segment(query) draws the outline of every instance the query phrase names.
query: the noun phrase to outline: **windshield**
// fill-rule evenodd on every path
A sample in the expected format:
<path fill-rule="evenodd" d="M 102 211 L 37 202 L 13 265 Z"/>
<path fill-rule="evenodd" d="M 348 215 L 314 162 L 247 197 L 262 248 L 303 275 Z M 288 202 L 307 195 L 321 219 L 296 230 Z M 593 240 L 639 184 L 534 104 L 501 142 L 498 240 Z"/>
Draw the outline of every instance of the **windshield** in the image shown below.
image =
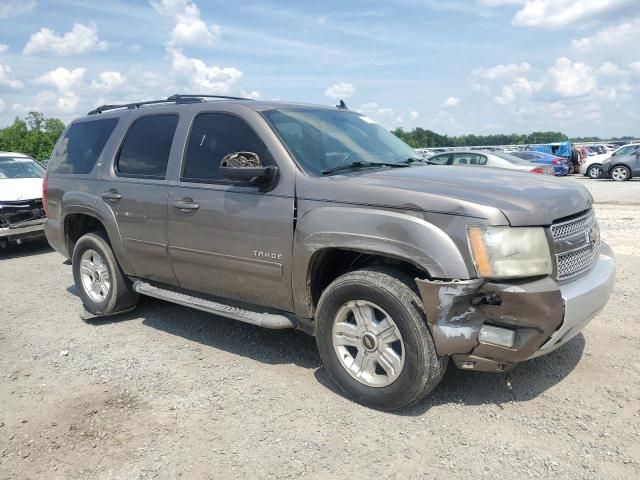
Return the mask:
<path fill-rule="evenodd" d="M 498 157 L 508 161 L 511 163 L 521 165 L 529 165 L 530 162 L 527 161 L 510 154 L 499 152 L 492 152 L 493 154 L 494 155 Z"/>
<path fill-rule="evenodd" d="M 44 178 L 44 169 L 33 160 L 28 158 L 4 157 L 0 157 L 0 180 L 7 179 L 34 178 Z"/>
<path fill-rule="evenodd" d="M 368 118 L 352 112 L 318 109 L 285 109 L 262 112 L 264 116 L 303 169 L 312 174 L 319 175 L 335 168 L 354 164 L 372 166 L 395 164 L 401 165 L 411 159 L 419 159 L 419 155 L 410 147 L 394 135 Z"/>

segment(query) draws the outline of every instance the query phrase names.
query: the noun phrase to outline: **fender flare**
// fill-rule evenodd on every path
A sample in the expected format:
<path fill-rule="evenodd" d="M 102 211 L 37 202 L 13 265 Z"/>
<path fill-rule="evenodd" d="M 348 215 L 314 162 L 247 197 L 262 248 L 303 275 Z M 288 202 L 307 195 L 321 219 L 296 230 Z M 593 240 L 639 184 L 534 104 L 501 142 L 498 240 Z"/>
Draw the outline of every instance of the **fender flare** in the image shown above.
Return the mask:
<path fill-rule="evenodd" d="M 313 209 L 298 220 L 294 237 L 293 254 L 293 291 L 295 312 L 299 315 L 310 317 L 314 314 L 311 296 L 311 277 L 315 255 L 324 250 L 338 248 L 387 256 L 411 263 L 427 271 L 431 278 L 446 278 L 469 279 L 469 272 L 461 252 L 453 241 L 443 230 L 421 218 L 408 214 L 378 209 L 341 207 L 331 207 Z"/>
<path fill-rule="evenodd" d="M 71 192 L 64 195 L 61 217 L 61 225 L 64 230 L 63 237 L 66 244 L 66 216 L 73 214 L 82 214 L 96 218 L 104 226 L 115 256 L 125 275 L 135 275 L 127 256 L 126 252 L 113 210 L 103 201 L 93 195 L 82 192 Z M 69 252 L 70 257 L 73 252 Z"/>

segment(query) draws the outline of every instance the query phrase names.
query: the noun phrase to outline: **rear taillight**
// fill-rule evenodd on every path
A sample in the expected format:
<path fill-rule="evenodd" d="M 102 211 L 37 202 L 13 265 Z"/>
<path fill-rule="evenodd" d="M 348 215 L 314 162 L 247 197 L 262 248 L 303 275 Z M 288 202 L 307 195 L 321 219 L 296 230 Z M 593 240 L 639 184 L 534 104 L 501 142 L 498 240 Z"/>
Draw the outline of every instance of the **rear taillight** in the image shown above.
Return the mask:
<path fill-rule="evenodd" d="M 557 159 L 553 159 L 555 160 L 552 160 L 552 163 L 557 165 L 561 164 L 561 161 Z"/>
<path fill-rule="evenodd" d="M 536 167 L 531 170 L 530 169 L 530 173 L 543 174 L 545 173 L 543 169 L 540 167 Z"/>
<path fill-rule="evenodd" d="M 47 214 L 47 189 L 48 175 L 48 171 L 45 171 L 45 175 L 43 179 L 42 188 L 42 201 L 43 209 L 45 213 L 46 216 Z"/>

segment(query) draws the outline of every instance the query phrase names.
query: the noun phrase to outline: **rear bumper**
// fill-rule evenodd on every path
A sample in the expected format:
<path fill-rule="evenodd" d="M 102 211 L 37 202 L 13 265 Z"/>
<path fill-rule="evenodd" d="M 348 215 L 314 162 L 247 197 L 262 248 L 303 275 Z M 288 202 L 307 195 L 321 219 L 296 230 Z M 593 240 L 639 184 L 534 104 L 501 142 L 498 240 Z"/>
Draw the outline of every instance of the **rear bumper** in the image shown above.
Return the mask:
<path fill-rule="evenodd" d="M 520 362 L 549 353 L 560 347 L 580 332 L 588 322 L 600 312 L 609 299 L 615 280 L 615 259 L 610 247 L 603 243 L 598 262 L 587 274 L 566 285 L 559 285 L 549 277 L 531 281 L 513 281 L 502 283 L 489 282 L 482 279 L 452 282 L 432 281 L 416 279 L 424 304 L 428 323 L 438 354 L 452 357 L 458 367 L 483 371 L 506 371 Z M 481 340 L 480 333 L 484 325 L 497 327 L 513 333 L 513 343 L 509 346 L 500 346 Z"/>
<path fill-rule="evenodd" d="M 7 242 L 12 242 L 32 237 L 38 237 L 44 235 L 44 219 L 37 219 L 27 222 L 22 222 L 21 224 L 15 225 L 5 228 L 0 228 L 0 241 Z"/>

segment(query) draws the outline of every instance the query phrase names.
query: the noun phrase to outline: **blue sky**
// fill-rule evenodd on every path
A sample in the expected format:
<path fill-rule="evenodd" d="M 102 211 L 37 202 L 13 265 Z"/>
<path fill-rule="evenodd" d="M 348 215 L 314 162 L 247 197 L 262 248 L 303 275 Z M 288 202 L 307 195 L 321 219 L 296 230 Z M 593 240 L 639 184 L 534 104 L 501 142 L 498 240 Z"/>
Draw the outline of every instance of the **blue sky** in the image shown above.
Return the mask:
<path fill-rule="evenodd" d="M 389 0 L 384 2 L 368 0 L 310 2 L 169 0 L 130 1 L 34 0 L 0 0 L 0 126 L 32 109 L 69 121 L 99 104 L 160 98 L 178 92 L 213 93 L 331 104 L 343 98 L 350 108 L 363 112 L 389 128 L 418 126 L 449 134 L 526 133 L 535 130 L 560 130 L 572 135 L 640 135 L 640 0 Z"/>

